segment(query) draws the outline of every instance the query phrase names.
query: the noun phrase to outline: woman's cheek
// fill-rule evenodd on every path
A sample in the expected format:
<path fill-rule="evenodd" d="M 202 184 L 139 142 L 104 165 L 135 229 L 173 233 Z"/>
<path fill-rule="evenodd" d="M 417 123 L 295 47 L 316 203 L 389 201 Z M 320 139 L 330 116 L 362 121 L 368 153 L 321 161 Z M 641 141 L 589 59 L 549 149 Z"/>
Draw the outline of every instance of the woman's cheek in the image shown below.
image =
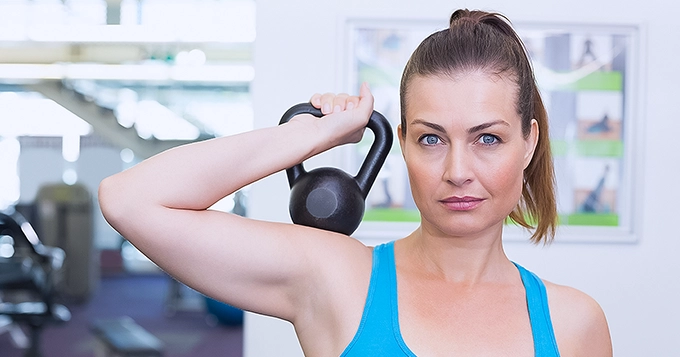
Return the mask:
<path fill-rule="evenodd" d="M 523 174 L 523 169 L 522 167 L 523 161 L 512 158 L 508 158 L 505 160 L 496 160 L 489 170 L 490 174 L 486 175 L 487 189 L 499 195 L 508 196 L 516 196 L 518 201 L 521 195 Z M 514 201 L 513 205 L 517 203 Z"/>
<path fill-rule="evenodd" d="M 427 158 L 414 155 L 406 156 L 407 170 L 412 193 L 416 205 L 418 205 L 428 198 L 423 195 L 433 194 L 436 189 L 435 189 L 441 179 L 441 172 L 436 172 L 439 164 L 433 161 L 432 158 Z"/>

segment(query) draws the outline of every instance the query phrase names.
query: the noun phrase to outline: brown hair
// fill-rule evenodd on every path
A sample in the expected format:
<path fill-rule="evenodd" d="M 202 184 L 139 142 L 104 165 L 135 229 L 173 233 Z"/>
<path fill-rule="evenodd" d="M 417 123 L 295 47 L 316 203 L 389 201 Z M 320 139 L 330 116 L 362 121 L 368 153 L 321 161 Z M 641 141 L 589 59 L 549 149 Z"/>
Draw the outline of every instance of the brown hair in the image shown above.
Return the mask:
<path fill-rule="evenodd" d="M 529 165 L 524 171 L 524 180 L 520 202 L 508 217 L 526 229 L 535 229 L 530 239 L 535 243 L 550 243 L 554 237 L 557 220 L 557 214 L 555 197 L 553 164 L 548 133 L 548 119 L 524 45 L 507 18 L 500 14 L 462 9 L 454 12 L 450 19 L 450 27 L 430 35 L 418 46 L 407 63 L 400 83 L 401 135 L 405 137 L 407 128 L 405 114 L 407 92 L 409 83 L 414 77 L 437 76 L 446 75 L 452 77 L 468 72 L 481 71 L 498 75 L 503 74 L 514 81 L 517 85 L 518 91 L 516 108 L 522 122 L 522 131 L 525 138 L 530 134 L 531 120 L 537 119 L 540 134 L 534 155 Z M 529 222 L 536 222 L 535 227 Z"/>

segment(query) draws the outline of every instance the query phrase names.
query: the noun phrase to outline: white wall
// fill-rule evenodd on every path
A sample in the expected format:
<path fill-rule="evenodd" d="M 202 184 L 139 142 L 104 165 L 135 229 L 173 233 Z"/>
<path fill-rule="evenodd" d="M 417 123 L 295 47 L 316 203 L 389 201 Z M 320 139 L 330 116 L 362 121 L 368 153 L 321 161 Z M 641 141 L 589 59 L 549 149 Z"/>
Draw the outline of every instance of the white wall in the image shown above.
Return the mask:
<path fill-rule="evenodd" d="M 341 22 L 348 17 L 371 18 L 421 18 L 445 20 L 455 8 L 464 7 L 501 11 L 517 22 L 526 21 L 621 24 L 641 25 L 644 35 L 641 56 L 644 61 L 642 91 L 643 116 L 637 119 L 644 121 L 644 145 L 638 170 L 643 170 L 642 179 L 635 189 L 644 193 L 638 207 L 639 241 L 634 244 L 593 244 L 557 243 L 548 248 L 535 247 L 524 243 L 507 243 L 508 255 L 546 279 L 579 288 L 598 299 L 609 320 L 616 356 L 679 356 L 680 352 L 677 340 L 680 335 L 680 258 L 680 236 L 675 220 L 680 212 L 680 187 L 675 183 L 680 172 L 680 161 L 675 133 L 680 132 L 677 107 L 680 72 L 676 69 L 680 53 L 680 23 L 674 17 L 680 10 L 680 3 L 657 0 L 635 3 L 610 0 L 532 1 L 520 0 L 489 0 L 484 2 L 428 0 L 411 1 L 401 0 L 299 0 L 295 1 L 257 0 L 257 38 L 255 50 L 256 81 L 254 85 L 255 125 L 259 127 L 275 125 L 283 112 L 292 104 L 307 100 L 313 92 L 345 90 L 338 70 L 343 54 L 340 49 Z M 302 355 L 289 324 L 249 314 L 245 326 L 245 356 L 295 356 Z M 249 208 L 252 217 L 287 222 L 287 183 L 283 174 L 279 173 L 254 185 Z"/>

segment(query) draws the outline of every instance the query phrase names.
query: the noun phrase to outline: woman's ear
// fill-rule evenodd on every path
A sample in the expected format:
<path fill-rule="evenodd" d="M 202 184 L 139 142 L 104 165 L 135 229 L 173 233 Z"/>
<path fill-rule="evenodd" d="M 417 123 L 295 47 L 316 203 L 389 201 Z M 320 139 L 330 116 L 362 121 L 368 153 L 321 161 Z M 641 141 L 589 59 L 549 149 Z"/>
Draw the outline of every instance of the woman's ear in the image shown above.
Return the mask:
<path fill-rule="evenodd" d="M 397 131 L 396 131 L 399 142 L 402 155 L 403 157 L 404 153 L 404 142 L 405 140 L 403 135 L 402 134 L 402 128 L 400 123 L 397 127 Z"/>
<path fill-rule="evenodd" d="M 530 163 L 532 159 L 538 142 L 539 134 L 539 130 L 538 123 L 536 119 L 532 119 L 530 126 L 530 132 L 528 136 L 525 140 L 524 170 L 526 169 Z"/>

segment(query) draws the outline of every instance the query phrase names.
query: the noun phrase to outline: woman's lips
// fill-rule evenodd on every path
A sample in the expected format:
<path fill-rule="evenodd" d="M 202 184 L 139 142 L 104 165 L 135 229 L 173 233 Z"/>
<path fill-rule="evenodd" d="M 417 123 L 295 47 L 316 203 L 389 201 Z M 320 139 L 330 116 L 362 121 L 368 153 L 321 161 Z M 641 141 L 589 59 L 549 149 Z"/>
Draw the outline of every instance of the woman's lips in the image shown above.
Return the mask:
<path fill-rule="evenodd" d="M 479 206 L 485 199 L 475 197 L 467 196 L 461 197 L 453 196 L 439 201 L 446 206 L 449 210 L 458 211 L 466 211 L 471 210 Z"/>

